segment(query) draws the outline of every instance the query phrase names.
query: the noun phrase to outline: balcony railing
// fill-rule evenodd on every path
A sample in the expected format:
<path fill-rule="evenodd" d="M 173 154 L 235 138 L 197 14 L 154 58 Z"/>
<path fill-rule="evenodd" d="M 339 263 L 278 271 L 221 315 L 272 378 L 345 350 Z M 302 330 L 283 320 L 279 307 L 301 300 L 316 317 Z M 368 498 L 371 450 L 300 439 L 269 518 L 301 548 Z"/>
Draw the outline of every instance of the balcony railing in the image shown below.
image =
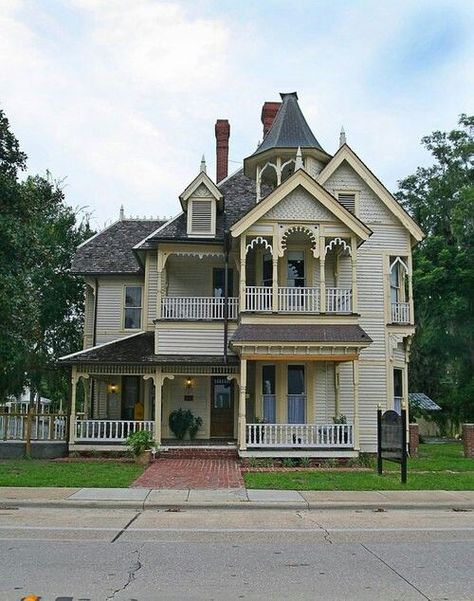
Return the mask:
<path fill-rule="evenodd" d="M 326 312 L 331 313 L 350 313 L 352 310 L 352 289 L 336 288 L 326 288 Z"/>
<path fill-rule="evenodd" d="M 410 310 L 408 302 L 392 302 L 391 307 L 391 317 L 392 323 L 410 323 Z"/>
<path fill-rule="evenodd" d="M 286 312 L 318 313 L 320 310 L 320 292 L 318 288 L 312 287 L 279 287 L 278 291 L 279 311 Z"/>
<path fill-rule="evenodd" d="M 278 287 L 278 311 L 290 313 L 319 313 L 321 309 L 320 289 L 315 287 Z M 268 286 L 247 286 L 245 297 L 245 310 L 256 312 L 271 312 L 273 307 L 273 296 L 272 287 Z M 352 290 L 344 288 L 326 288 L 326 312 L 331 313 L 352 313 Z"/>
<path fill-rule="evenodd" d="M 246 286 L 245 305 L 247 311 L 264 312 L 272 311 L 272 300 L 273 296 L 272 291 L 272 287 L 264 286 Z"/>
<path fill-rule="evenodd" d="M 331 448 L 353 448 L 353 424 L 327 424 L 323 425 L 309 424 L 247 424 L 247 446 L 257 448 L 309 448 L 314 447 Z"/>
<path fill-rule="evenodd" d="M 177 319 L 200 320 L 220 320 L 224 319 L 224 315 L 225 297 L 163 297 L 161 304 L 161 315 L 162 319 Z M 234 297 L 228 297 L 228 319 L 234 320 L 237 319 L 239 298 Z"/>
<path fill-rule="evenodd" d="M 123 442 L 127 439 L 129 435 L 135 432 L 143 430 L 148 431 L 153 435 L 154 427 L 154 421 L 120 420 L 92 420 L 78 419 L 76 421 L 75 440 L 81 442 L 100 441 Z"/>

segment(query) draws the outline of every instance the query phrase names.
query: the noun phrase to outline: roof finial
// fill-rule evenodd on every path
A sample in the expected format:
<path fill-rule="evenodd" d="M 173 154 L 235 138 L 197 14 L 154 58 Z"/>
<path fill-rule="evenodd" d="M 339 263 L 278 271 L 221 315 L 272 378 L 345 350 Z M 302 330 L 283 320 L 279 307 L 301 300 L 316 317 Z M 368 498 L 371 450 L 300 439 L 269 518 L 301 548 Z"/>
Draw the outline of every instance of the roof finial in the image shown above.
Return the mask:
<path fill-rule="evenodd" d="M 345 131 L 343 125 L 341 128 L 339 139 L 339 147 L 342 147 L 345 143 L 346 145 L 346 136 Z"/>
<path fill-rule="evenodd" d="M 299 145 L 296 153 L 295 170 L 296 171 L 299 169 L 304 169 L 303 159 L 302 154 L 301 148 Z"/>
<path fill-rule="evenodd" d="M 206 163 L 204 154 L 203 153 L 200 165 L 200 172 L 202 172 L 206 173 Z"/>
<path fill-rule="evenodd" d="M 120 208 L 120 210 L 119 217 L 120 221 L 124 220 L 125 217 L 124 212 L 124 208 L 123 203 Z"/>

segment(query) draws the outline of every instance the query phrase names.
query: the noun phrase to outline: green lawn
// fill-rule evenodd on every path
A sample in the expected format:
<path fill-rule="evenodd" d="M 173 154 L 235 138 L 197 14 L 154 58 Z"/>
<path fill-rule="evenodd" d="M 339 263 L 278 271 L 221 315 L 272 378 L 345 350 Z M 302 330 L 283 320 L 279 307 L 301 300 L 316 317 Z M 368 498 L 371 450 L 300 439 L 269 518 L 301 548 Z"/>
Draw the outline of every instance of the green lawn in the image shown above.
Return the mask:
<path fill-rule="evenodd" d="M 474 460 L 463 458 L 462 443 L 447 443 L 445 444 L 430 444 L 420 445 L 419 459 L 409 459 L 408 481 L 406 485 L 400 484 L 400 470 L 397 464 L 385 462 L 384 469 L 388 471 L 381 477 L 375 471 L 365 472 L 343 472 L 335 470 L 286 472 L 248 473 L 244 476 L 247 488 L 309 490 L 474 490 Z"/>
<path fill-rule="evenodd" d="M 143 472 L 143 468 L 133 463 L 115 462 L 109 461 L 59 462 L 44 460 L 4 460 L 0 461 L 0 486 L 37 487 L 127 487 Z"/>

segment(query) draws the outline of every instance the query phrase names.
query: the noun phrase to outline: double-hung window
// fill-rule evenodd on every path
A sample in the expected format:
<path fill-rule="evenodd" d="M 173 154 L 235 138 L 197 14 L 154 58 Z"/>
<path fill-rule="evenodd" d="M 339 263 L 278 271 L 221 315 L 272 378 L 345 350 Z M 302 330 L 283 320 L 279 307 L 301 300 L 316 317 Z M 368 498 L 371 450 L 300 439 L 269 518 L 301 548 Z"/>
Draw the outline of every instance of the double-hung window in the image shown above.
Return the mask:
<path fill-rule="evenodd" d="M 125 289 L 124 316 L 124 329 L 141 329 L 142 300 L 142 286 L 126 286 Z"/>

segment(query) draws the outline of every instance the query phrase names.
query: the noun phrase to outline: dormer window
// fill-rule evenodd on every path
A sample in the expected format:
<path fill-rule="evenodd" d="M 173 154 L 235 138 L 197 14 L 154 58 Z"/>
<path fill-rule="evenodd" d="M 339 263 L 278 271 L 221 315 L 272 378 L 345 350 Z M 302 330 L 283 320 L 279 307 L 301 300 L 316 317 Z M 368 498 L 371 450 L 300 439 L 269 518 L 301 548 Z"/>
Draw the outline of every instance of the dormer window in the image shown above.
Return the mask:
<path fill-rule="evenodd" d="M 214 199 L 193 199 L 189 202 L 188 209 L 188 236 L 200 236 L 204 237 L 215 236 L 216 210 L 216 203 Z"/>

